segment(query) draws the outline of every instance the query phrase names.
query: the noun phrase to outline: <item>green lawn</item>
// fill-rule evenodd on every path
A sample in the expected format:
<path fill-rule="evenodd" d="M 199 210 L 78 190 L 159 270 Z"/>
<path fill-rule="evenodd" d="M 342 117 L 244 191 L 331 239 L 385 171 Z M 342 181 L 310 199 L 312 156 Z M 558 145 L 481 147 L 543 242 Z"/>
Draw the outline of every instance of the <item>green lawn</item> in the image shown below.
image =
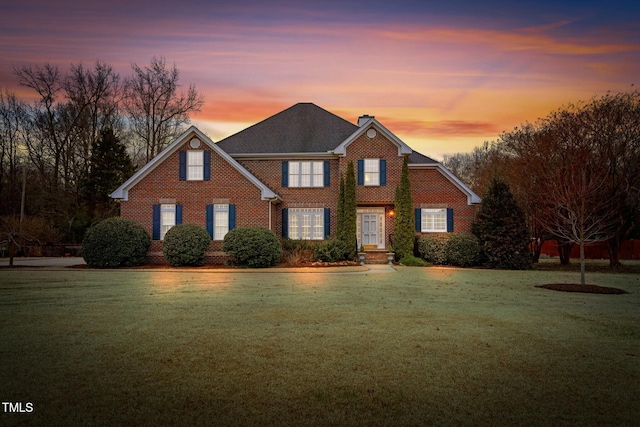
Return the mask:
<path fill-rule="evenodd" d="M 399 267 L 397 272 L 382 274 L 360 273 L 300 273 L 134 270 L 100 271 L 77 269 L 0 269 L 0 401 L 33 403 L 32 413 L 0 413 L 0 425 L 196 425 L 441 426 L 636 426 L 640 419 L 640 274 L 589 273 L 588 283 L 621 288 L 631 293 L 623 295 L 568 294 L 534 287 L 538 284 L 579 281 L 578 273 L 550 271 L 523 272 Z"/>

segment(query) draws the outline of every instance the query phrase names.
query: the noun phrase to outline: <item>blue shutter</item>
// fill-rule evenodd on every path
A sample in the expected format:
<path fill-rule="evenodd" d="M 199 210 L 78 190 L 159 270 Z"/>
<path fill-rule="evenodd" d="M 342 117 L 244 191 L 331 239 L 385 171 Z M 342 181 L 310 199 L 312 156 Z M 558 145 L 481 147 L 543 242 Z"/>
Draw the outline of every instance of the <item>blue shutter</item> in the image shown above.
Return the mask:
<path fill-rule="evenodd" d="M 152 239 L 155 240 L 159 240 L 160 238 L 160 232 L 161 224 L 160 220 L 161 216 L 161 205 L 159 204 L 154 204 L 153 207 L 153 214 Z"/>
<path fill-rule="evenodd" d="M 360 186 L 364 185 L 364 160 L 362 159 L 358 159 L 357 164 L 357 180 L 359 181 L 356 183 Z"/>
<path fill-rule="evenodd" d="M 186 173 L 187 155 L 186 151 L 180 151 L 179 154 L 179 180 L 186 180 Z"/>
<path fill-rule="evenodd" d="M 283 207 L 282 212 L 282 237 L 287 238 L 288 236 L 288 209 Z"/>
<path fill-rule="evenodd" d="M 230 231 L 236 228 L 236 205 L 232 204 L 228 204 L 229 209 L 228 216 L 229 217 L 228 230 Z"/>
<path fill-rule="evenodd" d="M 211 176 L 211 151 L 206 150 L 208 151 L 204 151 L 203 156 L 203 180 L 208 181 L 210 180 Z"/>
<path fill-rule="evenodd" d="M 324 239 L 328 239 L 330 235 L 330 209 L 328 208 L 324 208 Z"/>
<path fill-rule="evenodd" d="M 386 163 L 386 159 L 380 159 L 379 165 L 380 179 L 380 185 L 382 186 L 386 186 L 386 170 L 387 172 Z"/>
<path fill-rule="evenodd" d="M 282 187 L 288 187 L 288 161 L 282 161 Z"/>
<path fill-rule="evenodd" d="M 206 205 L 206 227 L 207 231 L 209 234 L 211 239 L 213 239 L 214 234 L 214 206 L 213 204 L 210 204 Z"/>
<path fill-rule="evenodd" d="M 182 205 L 178 204 L 176 204 L 175 207 L 175 224 L 177 225 L 182 224 L 182 211 L 183 213 Z"/>
<path fill-rule="evenodd" d="M 422 231 L 421 228 L 422 223 L 421 218 L 422 220 L 421 210 L 420 208 L 416 208 L 415 211 L 415 227 L 417 232 L 421 232 Z"/>
<path fill-rule="evenodd" d="M 328 161 L 324 161 L 323 165 L 324 177 L 324 187 L 329 187 L 330 185 L 330 162 Z"/>
<path fill-rule="evenodd" d="M 447 216 L 447 232 L 453 232 L 454 230 L 454 223 L 453 212 L 453 208 L 447 208 L 446 214 Z"/>

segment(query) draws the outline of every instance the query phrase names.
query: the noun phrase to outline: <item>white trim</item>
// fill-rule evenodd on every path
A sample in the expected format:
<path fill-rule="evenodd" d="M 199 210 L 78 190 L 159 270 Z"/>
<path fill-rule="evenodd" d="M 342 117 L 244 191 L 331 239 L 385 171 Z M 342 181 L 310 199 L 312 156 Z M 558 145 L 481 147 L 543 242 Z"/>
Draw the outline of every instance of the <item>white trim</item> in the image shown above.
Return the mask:
<path fill-rule="evenodd" d="M 385 137 L 397 146 L 398 150 L 398 156 L 407 155 L 412 153 L 412 149 L 408 146 L 373 117 L 365 122 L 350 136 L 335 149 L 333 151 L 334 154 L 342 156 L 346 156 L 346 150 L 349 145 L 359 137 L 367 132 L 370 128 L 374 128 L 380 132 Z"/>
<path fill-rule="evenodd" d="M 139 170 L 116 190 L 110 194 L 111 198 L 123 200 L 128 200 L 128 191 L 150 173 L 154 169 L 194 136 L 196 136 L 237 170 L 257 187 L 261 190 L 261 196 L 262 200 L 277 199 L 282 200 L 279 196 L 241 165 L 232 157 L 218 146 L 195 126 L 191 126 L 172 143 Z"/>
<path fill-rule="evenodd" d="M 467 195 L 468 205 L 476 204 L 482 201 L 480 197 L 474 192 L 456 176 L 450 171 L 440 163 L 429 163 L 425 164 L 408 164 L 409 169 L 434 169 L 438 171 L 457 187 L 460 190 Z"/>

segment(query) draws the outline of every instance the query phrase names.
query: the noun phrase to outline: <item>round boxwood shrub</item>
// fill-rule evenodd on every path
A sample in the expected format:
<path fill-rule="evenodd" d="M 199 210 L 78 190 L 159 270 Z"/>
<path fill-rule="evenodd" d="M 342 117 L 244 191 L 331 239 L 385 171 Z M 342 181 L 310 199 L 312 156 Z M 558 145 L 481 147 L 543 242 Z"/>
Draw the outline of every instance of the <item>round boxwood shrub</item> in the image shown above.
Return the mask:
<path fill-rule="evenodd" d="M 453 233 L 448 235 L 448 237 L 445 249 L 446 261 L 449 265 L 465 267 L 477 265 L 480 263 L 481 257 L 481 248 L 477 237 L 470 234 Z"/>
<path fill-rule="evenodd" d="M 438 265 L 446 264 L 447 260 L 446 247 L 448 239 L 448 235 L 444 234 L 429 234 L 420 237 L 418 241 L 418 251 L 421 257 L 426 261 L 433 264 Z"/>
<path fill-rule="evenodd" d="M 151 243 L 148 233 L 137 223 L 131 220 L 118 217 L 113 217 L 102 221 L 91 227 L 86 232 L 82 244 L 82 255 L 88 266 L 95 268 L 113 268 L 123 266 L 135 266 L 144 264 L 146 260 L 146 255 Z"/>
<path fill-rule="evenodd" d="M 207 231 L 202 227 L 192 224 L 180 224 L 170 228 L 166 234 L 163 243 L 163 254 L 171 266 L 179 267 L 180 266 L 200 266 L 204 264 L 205 252 L 211 240 Z"/>
<path fill-rule="evenodd" d="M 273 232 L 265 228 L 257 227 L 240 227 L 230 231 L 225 235 L 223 243 L 223 251 L 235 259 L 238 265 L 256 268 L 266 267 L 276 265 L 281 258 L 282 248 L 280 241 Z"/>

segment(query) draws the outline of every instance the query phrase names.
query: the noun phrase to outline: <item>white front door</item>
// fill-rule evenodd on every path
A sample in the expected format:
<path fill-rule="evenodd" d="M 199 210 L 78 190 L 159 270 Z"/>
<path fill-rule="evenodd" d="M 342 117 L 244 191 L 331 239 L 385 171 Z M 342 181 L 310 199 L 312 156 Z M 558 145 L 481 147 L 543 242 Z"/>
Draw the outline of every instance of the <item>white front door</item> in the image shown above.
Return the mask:
<path fill-rule="evenodd" d="M 378 249 L 384 249 L 385 245 L 385 228 L 384 219 L 385 211 L 384 207 L 359 207 L 357 210 L 357 231 L 358 249 L 362 246 L 367 246 L 370 250 L 373 245 Z"/>
<path fill-rule="evenodd" d="M 378 214 L 369 214 L 363 213 L 361 221 L 362 233 L 362 245 L 374 245 L 378 246 Z"/>

